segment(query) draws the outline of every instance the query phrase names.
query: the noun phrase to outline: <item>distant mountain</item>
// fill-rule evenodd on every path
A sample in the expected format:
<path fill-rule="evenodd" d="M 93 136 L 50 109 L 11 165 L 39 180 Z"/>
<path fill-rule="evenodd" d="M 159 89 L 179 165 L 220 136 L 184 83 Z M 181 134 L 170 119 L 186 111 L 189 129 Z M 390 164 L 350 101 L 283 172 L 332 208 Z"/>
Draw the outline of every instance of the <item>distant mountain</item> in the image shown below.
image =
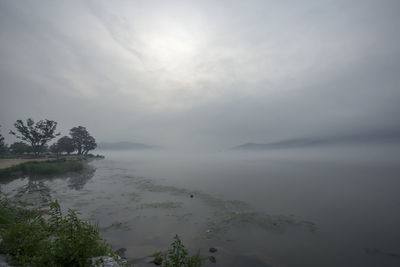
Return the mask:
<path fill-rule="evenodd" d="M 260 150 L 275 149 L 296 148 L 324 144 L 324 142 L 325 141 L 316 139 L 317 140 L 307 139 L 290 139 L 292 140 L 287 140 L 283 141 L 275 142 L 265 144 L 251 143 L 247 143 L 232 148 L 235 150 Z"/>
<path fill-rule="evenodd" d="M 122 142 L 100 142 L 98 145 L 97 149 L 102 150 L 137 150 L 152 149 L 157 147 L 149 145 L 146 144 L 129 142 L 125 141 L 120 141 Z"/>
<path fill-rule="evenodd" d="M 328 137 L 306 138 L 291 139 L 263 144 L 255 143 L 247 143 L 231 148 L 234 150 L 259 150 L 280 149 L 299 148 L 317 146 L 323 146 L 341 144 L 367 144 L 376 143 L 374 144 L 383 143 L 400 143 L 400 131 L 396 130 L 391 131 L 376 131 L 367 133 L 350 135 L 332 136 Z"/>

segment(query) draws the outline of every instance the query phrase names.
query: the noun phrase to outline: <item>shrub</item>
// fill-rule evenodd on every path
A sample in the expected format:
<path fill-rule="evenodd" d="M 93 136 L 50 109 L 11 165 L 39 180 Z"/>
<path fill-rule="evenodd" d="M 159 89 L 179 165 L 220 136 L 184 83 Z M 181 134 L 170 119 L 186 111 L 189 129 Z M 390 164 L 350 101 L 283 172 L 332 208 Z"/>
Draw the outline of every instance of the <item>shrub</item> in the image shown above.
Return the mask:
<path fill-rule="evenodd" d="M 192 256 L 188 256 L 188 251 L 184 246 L 178 235 L 176 235 L 172 244 L 168 251 L 166 253 L 158 252 L 151 256 L 155 258 L 153 261 L 154 263 L 163 267 L 198 267 L 202 266 L 203 260 L 200 256 L 199 252 Z"/>
<path fill-rule="evenodd" d="M 39 210 L 30 211 L 25 209 L 12 206 L 9 201 L 3 199 L 0 203 L 0 235 L 3 240 L 0 245 L 0 253 L 6 254 L 13 264 L 28 266 L 91 266 L 91 257 L 107 255 L 115 255 L 110 246 L 100 239 L 98 229 L 94 226 L 85 221 L 79 219 L 75 210 L 68 210 L 67 215 L 63 216 L 59 205 L 57 201 L 50 204 L 50 209 L 45 219 Z"/>

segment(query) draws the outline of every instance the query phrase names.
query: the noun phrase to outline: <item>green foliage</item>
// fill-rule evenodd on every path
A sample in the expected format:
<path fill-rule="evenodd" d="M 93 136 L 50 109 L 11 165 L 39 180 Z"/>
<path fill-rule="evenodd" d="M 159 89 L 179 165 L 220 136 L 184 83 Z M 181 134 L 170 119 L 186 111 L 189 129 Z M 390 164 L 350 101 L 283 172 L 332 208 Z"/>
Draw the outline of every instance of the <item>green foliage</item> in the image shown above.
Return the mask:
<path fill-rule="evenodd" d="M 12 223 L 13 222 L 20 222 L 33 219 L 39 216 L 40 212 L 37 210 L 31 210 L 22 208 L 11 204 L 9 200 L 5 198 L 0 198 L 0 235 L 2 230 L 4 230 L 4 227 Z"/>
<path fill-rule="evenodd" d="M 32 147 L 23 142 L 13 142 L 15 143 L 11 144 L 9 148 L 11 153 L 16 154 L 20 154 L 28 153 L 32 152 Z"/>
<path fill-rule="evenodd" d="M 8 153 L 8 147 L 6 143 L 4 142 L 4 138 L 2 134 L 1 133 L 1 124 L 0 126 L 0 155 L 4 156 L 5 155 Z"/>
<path fill-rule="evenodd" d="M 57 143 L 53 143 L 49 148 L 49 151 L 55 154 L 59 154 L 60 152 L 59 148 Z"/>
<path fill-rule="evenodd" d="M 84 168 L 84 164 L 79 161 L 61 159 L 59 160 L 55 160 L 36 162 L 38 161 L 27 162 L 4 169 L 0 169 L 0 177 L 4 177 L 13 173 L 28 174 L 36 174 L 45 175 L 58 174 L 68 172 L 79 171 Z"/>
<path fill-rule="evenodd" d="M 29 118 L 26 120 L 26 124 L 21 120 L 17 120 L 14 126 L 18 132 L 10 131 L 10 134 L 14 135 L 15 137 L 24 141 L 31 145 L 32 151 L 36 154 L 43 152 L 47 143 L 54 138 L 59 135 L 59 133 L 55 133 L 57 124 L 57 122 L 51 120 L 45 119 L 47 120 L 41 120 L 35 123 L 33 119 Z"/>
<path fill-rule="evenodd" d="M 0 130 L 0 151 L 4 146 L 5 148 L 4 138 L 1 134 L 1 129 Z M 0 127 L 1 128 L 1 124 Z"/>
<path fill-rule="evenodd" d="M 65 152 L 69 154 L 73 152 L 75 149 L 74 143 L 72 138 L 71 138 L 67 136 L 63 136 L 58 140 L 56 144 L 58 152 L 60 153 Z"/>
<path fill-rule="evenodd" d="M 192 256 L 189 256 L 188 250 L 184 246 L 178 235 L 176 235 L 172 244 L 168 251 L 166 253 L 158 252 L 152 255 L 154 258 L 153 263 L 160 265 L 163 267 L 198 267 L 202 266 L 203 260 L 200 256 L 199 252 Z"/>
<path fill-rule="evenodd" d="M 87 222 L 79 219 L 76 211 L 71 210 L 64 216 L 61 211 L 60 205 L 56 202 L 50 203 L 50 209 L 46 218 L 42 216 L 40 210 L 28 211 L 14 206 L 8 201 L 3 199 L 0 203 L 0 234 L 3 240 L 0 246 L 0 253 L 7 254 L 14 264 L 26 266 L 91 266 L 90 258 L 105 255 L 115 255 L 108 244 L 100 239 L 98 229 Z"/>
<path fill-rule="evenodd" d="M 90 135 L 86 128 L 82 126 L 77 126 L 79 127 L 74 127 L 70 130 L 70 134 L 72 138 L 74 145 L 75 149 L 77 150 L 79 155 L 83 155 L 82 154 L 86 155 L 90 150 L 94 150 L 97 146 L 95 139 L 95 138 Z"/>

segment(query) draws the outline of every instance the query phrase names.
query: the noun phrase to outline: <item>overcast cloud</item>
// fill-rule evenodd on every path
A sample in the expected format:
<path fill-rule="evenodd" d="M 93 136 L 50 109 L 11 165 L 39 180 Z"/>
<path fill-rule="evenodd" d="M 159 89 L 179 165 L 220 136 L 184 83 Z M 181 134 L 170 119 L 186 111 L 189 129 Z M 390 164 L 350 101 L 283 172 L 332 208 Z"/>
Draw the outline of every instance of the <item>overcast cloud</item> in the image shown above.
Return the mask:
<path fill-rule="evenodd" d="M 169 147 L 189 148 L 200 147 L 221 149 L 247 142 L 267 143 L 281 140 L 316 136 L 353 135 L 374 132 L 397 132 L 400 128 L 400 31 L 400 1 L 371 1 L 115 1 L 13 1 L 0 0 L 0 121 L 2 132 L 10 143 L 13 139 L 6 134 L 15 120 L 30 117 L 36 119 L 49 118 L 59 122 L 59 130 L 65 135 L 72 126 L 84 125 L 98 141 L 134 141 Z"/>

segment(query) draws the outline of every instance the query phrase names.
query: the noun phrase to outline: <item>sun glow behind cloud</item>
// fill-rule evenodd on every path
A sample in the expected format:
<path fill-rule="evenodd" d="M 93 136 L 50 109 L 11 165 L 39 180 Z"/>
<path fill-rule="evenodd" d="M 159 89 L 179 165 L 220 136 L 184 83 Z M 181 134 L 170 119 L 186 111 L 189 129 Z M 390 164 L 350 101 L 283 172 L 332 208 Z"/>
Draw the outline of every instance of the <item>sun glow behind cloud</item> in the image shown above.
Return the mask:
<path fill-rule="evenodd" d="M 137 37 L 140 42 L 135 46 L 141 56 L 143 66 L 152 82 L 156 82 L 160 90 L 174 93 L 175 89 L 184 90 L 188 92 L 196 90 L 196 83 L 200 81 L 196 71 L 196 67 L 201 61 L 202 54 L 206 40 L 206 33 L 200 29 L 195 27 L 185 26 L 185 21 L 173 21 L 171 18 L 165 17 L 155 21 L 152 27 L 145 31 L 138 32 Z"/>
<path fill-rule="evenodd" d="M 142 51 L 149 60 L 148 65 L 155 69 L 164 69 L 171 71 L 179 69 L 181 70 L 187 68 L 194 59 L 200 48 L 199 32 L 194 32 L 190 33 L 188 29 L 185 29 L 183 23 L 180 25 L 164 22 L 161 27 L 144 32 L 139 37 L 143 43 L 143 47 Z"/>
<path fill-rule="evenodd" d="M 82 118 L 82 123 L 103 132 L 109 130 L 100 127 L 105 115 L 125 137 L 120 140 L 132 140 L 129 129 L 138 134 L 137 138 L 159 144 L 160 134 L 179 144 L 185 138 L 211 139 L 228 144 L 250 140 L 265 141 L 311 133 L 348 128 L 369 128 L 385 125 L 398 125 L 398 61 L 398 2 L 389 0 L 383 3 L 371 1 L 312 1 L 305 4 L 294 1 L 165 1 L 95 0 L 58 2 L 43 0 L 44 2 L 0 1 L 0 43 L 2 92 L 0 111 L 5 125 L 28 115 L 41 118 L 53 113 L 55 119 L 76 123 L 76 118 Z M 117 125 L 117 118 L 128 118 Z"/>
<path fill-rule="evenodd" d="M 209 43 L 213 38 L 213 29 L 200 12 L 192 7 L 188 8 L 177 8 L 171 7 L 159 10 L 155 8 L 145 12 L 127 5 L 122 8 L 117 8 L 108 4 L 100 5 L 96 3 L 90 7 L 98 20 L 109 33 L 113 42 L 119 46 L 118 54 L 125 53 L 127 57 L 119 57 L 121 67 L 129 65 L 130 73 L 124 82 L 117 82 L 122 85 L 115 90 L 131 97 L 140 105 L 155 109 L 176 109 L 195 105 L 216 97 L 219 93 L 221 78 L 218 72 L 209 68 L 202 68 L 209 62 L 210 50 Z M 129 80 L 137 85 L 139 80 L 140 86 L 129 86 Z M 141 15 L 146 12 L 146 16 Z M 121 71 L 126 71 L 126 67 Z"/>

